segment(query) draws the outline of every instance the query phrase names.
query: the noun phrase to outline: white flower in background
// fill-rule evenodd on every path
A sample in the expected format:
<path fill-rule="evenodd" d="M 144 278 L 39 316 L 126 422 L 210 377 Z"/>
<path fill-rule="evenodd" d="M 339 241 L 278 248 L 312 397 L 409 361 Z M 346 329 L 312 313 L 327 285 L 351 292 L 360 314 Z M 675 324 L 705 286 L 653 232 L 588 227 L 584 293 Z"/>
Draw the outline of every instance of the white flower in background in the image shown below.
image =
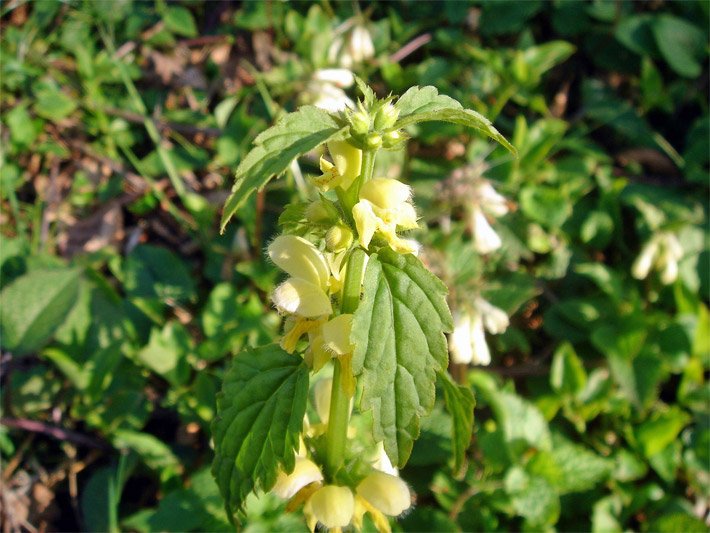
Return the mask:
<path fill-rule="evenodd" d="M 633 263 L 631 271 L 633 277 L 637 279 L 643 279 L 647 277 L 653 267 L 660 271 L 660 278 L 662 283 L 667 285 L 672 283 L 677 279 L 678 273 L 678 261 L 683 257 L 683 252 L 682 247 L 676 235 L 669 232 L 661 232 L 656 234 L 645 244 L 636 260 Z"/>
<path fill-rule="evenodd" d="M 474 247 L 480 254 L 487 254 L 501 247 L 502 241 L 489 222 L 487 216 L 494 217 L 501 217 L 509 211 L 505 197 L 497 193 L 489 181 L 481 179 L 474 185 L 471 203 L 470 218 Z"/>
<path fill-rule="evenodd" d="M 346 49 L 346 52 L 355 64 L 371 58 L 375 56 L 375 50 L 371 35 L 367 29 L 363 24 L 357 24 L 350 34 Z"/>
<path fill-rule="evenodd" d="M 312 82 L 308 84 L 306 91 L 312 98 L 313 105 L 329 112 L 335 113 L 345 109 L 354 107 L 354 103 L 347 95 L 343 89 L 330 83 L 324 82 Z"/>
<path fill-rule="evenodd" d="M 509 325 L 509 318 L 503 310 L 494 306 L 480 296 L 475 298 L 472 312 L 454 312 L 454 330 L 450 337 L 449 344 L 453 362 L 463 364 L 489 365 L 491 361 L 490 351 L 485 338 L 485 330 L 494 335 L 503 333 Z"/>
<path fill-rule="evenodd" d="M 342 89 L 351 87 L 354 82 L 354 74 L 349 70 L 345 68 L 331 68 L 327 69 L 321 69 L 315 72 L 312 78 L 317 81 L 331 84 Z"/>

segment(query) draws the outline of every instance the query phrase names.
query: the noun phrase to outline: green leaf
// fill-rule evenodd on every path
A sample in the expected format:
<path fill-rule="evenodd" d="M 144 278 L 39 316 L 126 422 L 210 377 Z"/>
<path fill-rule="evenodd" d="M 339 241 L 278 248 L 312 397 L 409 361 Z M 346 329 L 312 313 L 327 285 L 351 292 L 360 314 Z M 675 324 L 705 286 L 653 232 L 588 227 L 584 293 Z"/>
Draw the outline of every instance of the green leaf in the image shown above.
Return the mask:
<path fill-rule="evenodd" d="M 285 115 L 276 124 L 259 135 L 254 142 L 255 146 L 242 161 L 237 169 L 232 192 L 225 205 L 221 221 L 221 232 L 239 208 L 255 190 L 263 188 L 269 180 L 285 171 L 293 159 L 328 141 L 344 129 L 328 112 L 313 106 L 305 106 L 292 113 Z"/>
<path fill-rule="evenodd" d="M 509 470 L 504 480 L 505 490 L 511 497 L 513 506 L 517 514 L 525 518 L 528 525 L 533 526 L 551 525 L 557 522 L 560 512 L 560 500 L 556 492 L 546 479 L 538 476 L 529 476 L 522 468 L 515 466 Z"/>
<path fill-rule="evenodd" d="M 660 452 L 675 440 L 679 433 L 690 421 L 690 415 L 678 407 L 674 406 L 664 412 L 660 413 L 654 413 L 650 419 L 645 421 L 635 428 L 635 436 L 641 446 L 645 456 L 649 458 L 654 455 Z"/>
<path fill-rule="evenodd" d="M 53 80 L 48 81 L 40 81 L 33 84 L 33 88 L 35 99 L 33 107 L 35 112 L 40 116 L 56 122 L 70 115 L 77 107 L 77 100 L 65 94 Z"/>
<path fill-rule="evenodd" d="M 364 297 L 355 313 L 351 340 L 356 347 L 353 356 L 352 367 L 362 386 L 361 406 L 363 410 L 372 409 L 374 440 L 384 441 L 385 450 L 394 465 L 402 467 L 407 461 L 420 428 L 420 418 L 430 412 L 434 404 L 435 392 L 435 372 L 444 370 L 449 362 L 445 333 L 453 329 L 452 319 L 446 301 L 447 287 L 430 272 L 412 255 L 401 255 L 389 250 L 382 250 L 369 258 L 364 280 Z"/>
<path fill-rule="evenodd" d="M 186 329 L 179 322 L 170 321 L 160 330 L 154 327 L 151 331 L 149 341 L 137 354 L 138 359 L 149 368 L 166 379 L 173 385 L 177 386 L 185 383 L 189 376 L 189 369 L 186 358 L 191 348 L 191 339 Z"/>
<path fill-rule="evenodd" d="M 224 379 L 222 391 L 217 398 L 218 418 L 213 422 L 212 430 L 215 447 L 215 455 L 212 470 L 225 500 L 226 510 L 231 519 L 236 511 L 242 508 L 246 496 L 254 489 L 268 490 L 275 484 L 280 464 L 287 473 L 293 470 L 308 397 L 308 368 L 300 357 L 290 355 L 275 344 L 243 351 L 234 360 Z"/>
<path fill-rule="evenodd" d="M 701 29 L 688 21 L 664 13 L 654 19 L 651 26 L 659 50 L 672 69 L 682 76 L 690 78 L 694 78 L 700 75 L 702 70 L 702 64 L 705 60 L 707 44 L 707 38 Z"/>
<path fill-rule="evenodd" d="M 124 267 L 124 285 L 126 291 L 131 297 L 184 300 L 190 299 L 194 293 L 194 282 L 183 261 L 176 255 L 167 249 L 150 245 L 139 245 L 127 256 Z"/>
<path fill-rule="evenodd" d="M 576 353 L 572 345 L 568 343 L 564 343 L 558 347 L 554 354 L 553 359 L 550 376 L 550 383 L 555 391 L 568 394 L 575 396 L 582 392 L 586 385 L 587 379 L 587 375 L 582 362 Z"/>
<path fill-rule="evenodd" d="M 153 435 L 136 431 L 124 429 L 114 431 L 112 442 L 117 449 L 131 450 L 137 453 L 138 455 L 149 468 L 162 471 L 167 471 L 177 473 L 182 470 L 181 463 L 168 445 Z"/>
<path fill-rule="evenodd" d="M 399 118 L 395 126 L 397 128 L 402 128 L 415 123 L 430 121 L 441 121 L 459 124 L 478 130 L 502 145 L 516 156 L 517 150 L 494 128 L 489 120 L 482 115 L 472 110 L 466 109 L 457 101 L 447 96 L 439 94 L 436 88 L 431 86 L 421 87 L 415 86 L 406 91 L 397 101 L 395 105 L 399 112 Z"/>
<path fill-rule="evenodd" d="M 492 384 L 486 381 L 479 375 L 472 376 L 473 383 L 477 386 L 477 393 L 493 410 L 495 417 L 501 428 L 506 442 L 514 455 L 519 455 L 525 452 L 528 448 L 532 447 L 543 450 L 551 450 L 551 434 L 546 420 L 541 412 L 535 405 L 513 393 L 504 391 L 496 390 Z"/>
<path fill-rule="evenodd" d="M 3 289 L 0 295 L 2 306 L 0 310 L 0 327 L 2 347 L 19 355 L 30 353 L 39 349 L 48 341 L 54 332 L 63 322 L 76 301 L 79 287 L 80 269 L 39 269 L 22 276 Z"/>
<path fill-rule="evenodd" d="M 187 8 L 179 6 L 172 6 L 167 9 L 163 15 L 163 20 L 167 29 L 173 33 L 187 37 L 196 37 L 198 33 L 194 19 L 191 13 Z"/>
<path fill-rule="evenodd" d="M 456 471 L 460 470 L 463 465 L 466 451 L 470 443 L 473 429 L 473 425 L 475 400 L 472 390 L 468 387 L 456 384 L 451 378 L 447 372 L 438 372 L 439 381 L 444 391 L 444 397 L 447 409 L 452 417 L 452 446 L 454 457 Z"/>
<path fill-rule="evenodd" d="M 592 489 L 610 475 L 614 466 L 612 461 L 593 452 L 586 447 L 575 444 L 560 436 L 554 436 L 553 441 L 553 449 L 548 452 L 541 452 L 535 455 L 525 467 L 529 473 L 543 477 L 561 494 L 586 491 Z"/>

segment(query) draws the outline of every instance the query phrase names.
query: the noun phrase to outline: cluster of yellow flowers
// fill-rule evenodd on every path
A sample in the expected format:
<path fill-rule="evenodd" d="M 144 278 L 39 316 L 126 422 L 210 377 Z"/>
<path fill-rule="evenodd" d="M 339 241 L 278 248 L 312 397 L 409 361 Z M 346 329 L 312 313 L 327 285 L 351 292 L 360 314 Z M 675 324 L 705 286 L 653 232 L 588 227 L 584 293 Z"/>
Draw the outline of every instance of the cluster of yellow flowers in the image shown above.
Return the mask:
<path fill-rule="evenodd" d="M 415 241 L 400 237 L 396 232 L 417 227 L 417 216 L 411 201 L 412 193 L 410 187 L 394 179 L 376 178 L 363 183 L 347 220 L 334 221 L 319 246 L 300 236 L 285 234 L 277 237 L 268 247 L 268 254 L 273 263 L 288 274 L 288 278 L 276 287 L 272 295 L 273 302 L 278 311 L 286 317 L 281 347 L 292 354 L 303 337 L 307 336 L 308 344 L 303 357 L 314 372 L 336 357 L 342 370 L 341 388 L 348 398 L 352 398 L 356 387 L 350 364 L 354 347 L 350 342 L 353 314 L 337 312 L 337 302 L 342 302 L 348 255 L 355 244 L 367 250 L 375 239 L 379 245 L 387 245 L 399 253 L 417 253 L 419 246 Z M 390 531 L 387 516 L 397 516 L 410 507 L 412 498 L 408 486 L 399 477 L 389 461 L 380 442 L 375 458 L 369 464 L 370 472 L 352 487 L 336 484 L 332 478 L 328 484 L 321 469 L 309 456 L 303 441 L 292 473 L 280 473 L 272 492 L 289 501 L 289 508 L 294 509 L 301 505 L 311 531 L 319 524 L 334 531 L 350 525 L 360 530 L 364 516 L 368 512 L 379 531 Z M 322 157 L 320 162 L 321 174 L 312 180 L 322 193 L 338 188 L 341 192 L 350 189 L 361 174 L 363 159 L 362 151 L 346 141 L 331 141 L 327 145 L 331 160 Z M 321 423 L 317 428 L 306 421 L 304 434 L 314 436 L 323 433 L 328 422 L 332 381 L 326 378 L 316 383 L 315 404 Z M 322 200 L 316 200 L 305 212 L 312 215 L 323 209 Z"/>

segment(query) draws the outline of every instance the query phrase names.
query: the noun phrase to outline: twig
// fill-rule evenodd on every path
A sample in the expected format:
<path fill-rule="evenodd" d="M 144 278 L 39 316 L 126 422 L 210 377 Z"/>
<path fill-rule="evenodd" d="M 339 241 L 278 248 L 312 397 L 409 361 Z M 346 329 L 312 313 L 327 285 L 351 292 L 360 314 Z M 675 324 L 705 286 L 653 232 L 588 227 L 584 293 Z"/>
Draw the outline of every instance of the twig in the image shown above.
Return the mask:
<path fill-rule="evenodd" d="M 78 444 L 95 448 L 110 450 L 111 448 L 107 443 L 92 438 L 77 432 L 54 426 L 49 425 L 43 422 L 26 419 L 20 419 L 0 418 L 0 425 L 20 429 L 31 432 L 44 434 L 59 440 L 76 442 Z"/>
<path fill-rule="evenodd" d="M 415 38 L 395 52 L 389 58 L 391 62 L 398 62 L 414 52 L 419 48 L 425 45 L 431 41 L 432 37 L 430 33 L 425 33 Z"/>

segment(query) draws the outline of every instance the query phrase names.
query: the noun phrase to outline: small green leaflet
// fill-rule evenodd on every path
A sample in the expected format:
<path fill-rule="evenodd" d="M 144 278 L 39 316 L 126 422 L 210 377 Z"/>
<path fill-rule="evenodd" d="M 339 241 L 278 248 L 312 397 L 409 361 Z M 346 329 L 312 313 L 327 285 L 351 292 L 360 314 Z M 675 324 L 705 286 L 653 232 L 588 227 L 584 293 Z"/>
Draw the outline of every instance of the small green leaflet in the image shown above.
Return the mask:
<path fill-rule="evenodd" d="M 434 405 L 436 372 L 445 370 L 449 361 L 445 333 L 453 329 L 452 319 L 446 301 L 447 287 L 412 255 L 400 255 L 387 248 L 370 256 L 364 279 L 364 297 L 355 313 L 351 340 L 355 347 L 352 364 L 354 375 L 359 376 L 362 387 L 361 408 L 373 412 L 373 431 L 375 440 L 384 442 L 385 451 L 394 465 L 402 468 L 409 458 L 414 441 L 419 435 L 421 417 L 429 413 Z"/>
<path fill-rule="evenodd" d="M 254 349 L 248 348 L 237 355 L 225 376 L 221 393 L 217 397 L 218 416 L 213 423 L 212 430 L 215 447 L 215 455 L 212 470 L 225 502 L 226 510 L 231 519 L 242 506 L 247 495 L 255 489 L 269 490 L 275 484 L 280 464 L 286 472 L 291 472 L 295 464 L 295 451 L 298 447 L 307 403 L 309 382 L 308 368 L 301 358 L 287 353 L 277 345 L 273 344 Z"/>
<path fill-rule="evenodd" d="M 80 285 L 81 271 L 75 268 L 57 268 L 53 269 L 37 269 L 21 276 L 5 287 L 0 294 L 3 305 L 0 311 L 0 334 L 2 347 L 16 355 L 24 355 L 37 351 L 45 344 L 64 321 L 76 302 Z"/>
<path fill-rule="evenodd" d="M 395 106 L 399 111 L 399 119 L 394 127 L 400 128 L 420 122 L 431 121 L 442 121 L 460 124 L 478 130 L 499 143 L 512 153 L 517 156 L 517 150 L 496 129 L 486 117 L 472 110 L 466 109 L 456 100 L 444 95 L 440 95 L 435 87 L 431 86 L 421 87 L 415 86 L 406 91 L 397 101 Z"/>
<path fill-rule="evenodd" d="M 446 371 L 438 371 L 439 382 L 443 389 L 446 406 L 452 417 L 452 448 L 454 456 L 455 470 L 459 471 L 463 465 L 466 451 L 470 443 L 473 427 L 475 399 L 472 390 L 468 387 L 456 384 Z"/>
<path fill-rule="evenodd" d="M 254 141 L 255 145 L 238 166 L 232 191 L 224 207 L 220 228 L 222 232 L 233 215 L 255 190 L 260 189 L 273 177 L 284 172 L 294 159 L 337 136 L 343 128 L 330 113 L 313 106 L 305 106 L 282 117 L 276 124 L 259 135 Z"/>

